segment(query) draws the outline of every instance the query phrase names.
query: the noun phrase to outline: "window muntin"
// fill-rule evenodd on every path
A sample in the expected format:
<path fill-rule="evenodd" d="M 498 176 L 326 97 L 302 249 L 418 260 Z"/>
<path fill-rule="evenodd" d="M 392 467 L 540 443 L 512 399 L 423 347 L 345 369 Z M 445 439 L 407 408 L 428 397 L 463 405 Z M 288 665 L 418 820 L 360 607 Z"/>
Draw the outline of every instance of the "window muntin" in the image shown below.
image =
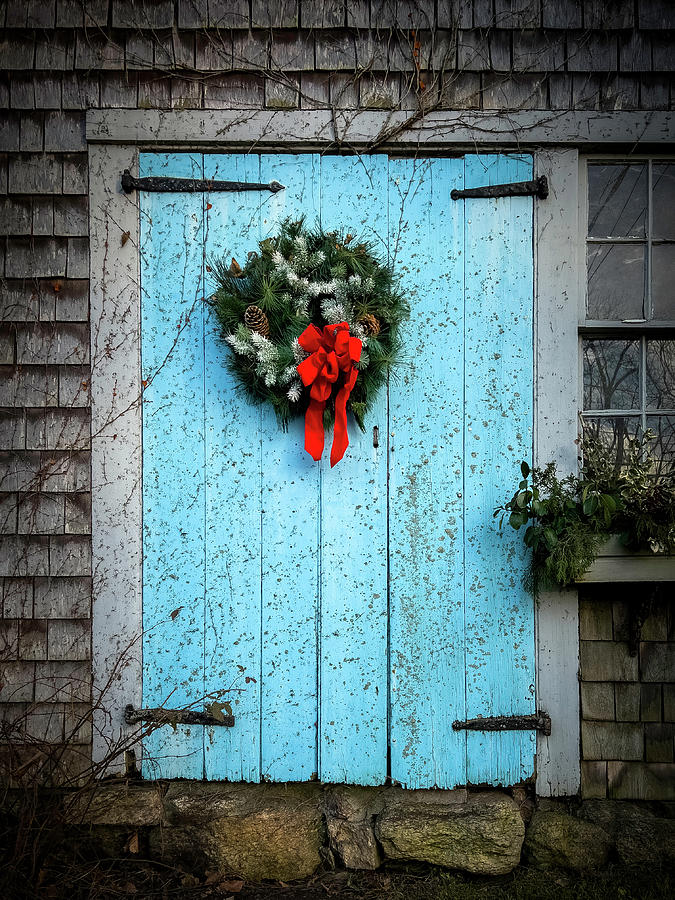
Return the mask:
<path fill-rule="evenodd" d="M 620 467 L 624 459 L 628 441 L 650 429 L 655 436 L 651 447 L 659 474 L 665 474 L 675 461 L 675 161 L 647 159 L 634 161 L 589 161 L 587 169 L 588 213 L 586 224 L 586 314 L 582 329 L 583 381 L 583 413 L 586 430 L 599 439 Z"/>

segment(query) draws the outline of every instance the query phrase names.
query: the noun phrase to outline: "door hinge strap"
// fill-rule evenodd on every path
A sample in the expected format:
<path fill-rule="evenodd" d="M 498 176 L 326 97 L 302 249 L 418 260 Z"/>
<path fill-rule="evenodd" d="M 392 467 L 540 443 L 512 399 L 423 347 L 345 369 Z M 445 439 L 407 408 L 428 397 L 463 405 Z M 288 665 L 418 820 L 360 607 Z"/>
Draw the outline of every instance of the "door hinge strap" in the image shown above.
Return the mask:
<path fill-rule="evenodd" d="M 275 193 L 286 187 L 275 180 L 268 183 L 260 183 L 179 178 L 158 176 L 152 176 L 137 178 L 131 175 L 129 170 L 125 169 L 122 175 L 121 182 L 124 192 L 128 194 L 135 190 L 151 192 L 172 192 L 259 191 L 268 190 Z"/>
<path fill-rule="evenodd" d="M 496 198 L 508 196 L 536 196 L 541 199 L 547 199 L 549 192 L 549 188 L 546 176 L 541 176 L 530 181 L 516 182 L 506 184 L 486 186 L 458 190 L 454 188 L 451 192 L 451 200 L 457 200 L 463 198 Z"/>
<path fill-rule="evenodd" d="M 540 711 L 532 715 L 485 717 L 479 717 L 465 721 L 455 720 L 452 725 L 453 730 L 491 731 L 534 730 L 540 731 L 548 737 L 551 733 L 551 718 L 544 712 Z"/>
<path fill-rule="evenodd" d="M 129 725 L 145 723 L 160 725 L 196 725 L 233 727 L 235 723 L 235 716 L 222 714 L 218 716 L 194 710 L 173 710 L 161 708 L 135 709 L 131 703 L 125 707 L 124 718 L 125 723 Z"/>

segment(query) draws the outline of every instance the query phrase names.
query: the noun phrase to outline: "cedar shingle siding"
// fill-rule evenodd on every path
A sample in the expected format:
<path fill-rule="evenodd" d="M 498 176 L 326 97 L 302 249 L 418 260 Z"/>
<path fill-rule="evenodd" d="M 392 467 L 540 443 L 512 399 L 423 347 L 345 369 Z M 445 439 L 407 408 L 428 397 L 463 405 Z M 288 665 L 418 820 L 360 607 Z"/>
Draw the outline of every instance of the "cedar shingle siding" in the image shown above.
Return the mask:
<path fill-rule="evenodd" d="M 313 2 L 294 0 L 154 0 L 11 0 L 0 5 L 0 274 L 2 278 L 0 342 L 0 508 L 2 599 L 0 713 L 10 722 L 31 708 L 26 725 L 31 734 L 61 741 L 89 701 L 91 588 L 89 425 L 88 178 L 84 112 L 89 108 L 192 109 L 369 107 L 374 108 L 656 110 L 673 108 L 675 4 L 667 0 L 364 0 Z M 79 731 L 69 763 L 83 766 L 91 733 Z M 584 699 L 603 717 L 607 688 L 588 689 Z M 629 700 L 623 674 L 617 681 L 617 704 Z M 605 765 L 587 755 L 586 779 Z M 661 731 L 647 747 L 647 759 L 654 758 Z"/>

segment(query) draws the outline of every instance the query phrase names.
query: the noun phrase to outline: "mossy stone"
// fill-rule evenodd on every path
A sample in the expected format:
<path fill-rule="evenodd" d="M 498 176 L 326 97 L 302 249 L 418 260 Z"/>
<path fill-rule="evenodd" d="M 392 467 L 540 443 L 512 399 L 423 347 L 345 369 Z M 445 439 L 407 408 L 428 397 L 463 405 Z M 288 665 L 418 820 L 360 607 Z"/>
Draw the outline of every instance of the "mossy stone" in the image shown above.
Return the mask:
<path fill-rule="evenodd" d="M 557 868 L 577 871 L 594 870 L 606 865 L 612 846 L 612 840 L 602 828 L 592 823 L 575 818 L 562 811 L 554 811 L 536 810 L 526 834 L 523 850 L 525 861 L 530 865 L 544 869 Z"/>

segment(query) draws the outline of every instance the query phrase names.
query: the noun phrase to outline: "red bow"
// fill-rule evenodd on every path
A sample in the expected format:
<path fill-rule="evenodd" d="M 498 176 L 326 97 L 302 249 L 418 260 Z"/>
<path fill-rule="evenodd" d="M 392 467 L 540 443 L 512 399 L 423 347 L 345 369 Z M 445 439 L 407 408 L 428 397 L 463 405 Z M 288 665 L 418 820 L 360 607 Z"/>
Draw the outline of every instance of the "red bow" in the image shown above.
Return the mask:
<path fill-rule="evenodd" d="M 345 379 L 335 399 L 335 413 L 334 436 L 330 459 L 331 468 L 342 458 L 349 443 L 347 431 L 346 405 L 357 378 L 358 373 L 354 364 L 360 360 L 362 345 L 361 340 L 350 335 L 348 322 L 325 326 L 321 332 L 315 325 L 309 325 L 298 338 L 300 346 L 311 355 L 296 367 L 305 388 L 311 384 L 310 401 L 305 418 L 305 448 L 315 461 L 321 458 L 324 446 L 323 411 L 332 391 L 332 387 L 341 372 L 345 373 Z"/>

